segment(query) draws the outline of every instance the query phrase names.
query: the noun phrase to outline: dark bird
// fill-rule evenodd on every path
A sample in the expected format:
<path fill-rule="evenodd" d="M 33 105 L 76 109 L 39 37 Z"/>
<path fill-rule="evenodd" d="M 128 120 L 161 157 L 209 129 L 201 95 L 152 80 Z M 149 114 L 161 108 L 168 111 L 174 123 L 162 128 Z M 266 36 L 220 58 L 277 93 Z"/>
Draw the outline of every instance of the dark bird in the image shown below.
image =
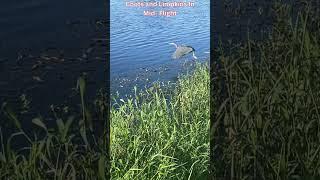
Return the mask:
<path fill-rule="evenodd" d="M 190 46 L 182 45 L 178 46 L 177 44 L 173 43 L 168 43 L 175 46 L 176 47 L 176 51 L 173 53 L 172 57 L 173 59 L 177 59 L 182 57 L 190 53 L 192 53 L 192 55 L 194 59 L 198 59 L 195 55 L 195 50 L 194 48 Z"/>

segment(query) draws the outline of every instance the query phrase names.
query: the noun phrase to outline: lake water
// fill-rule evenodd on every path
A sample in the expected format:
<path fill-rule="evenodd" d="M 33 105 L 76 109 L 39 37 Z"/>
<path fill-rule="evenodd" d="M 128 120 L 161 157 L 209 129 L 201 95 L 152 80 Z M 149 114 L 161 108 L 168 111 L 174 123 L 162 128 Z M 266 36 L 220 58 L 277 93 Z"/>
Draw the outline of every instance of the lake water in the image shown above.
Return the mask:
<path fill-rule="evenodd" d="M 132 7 L 126 6 L 126 1 L 111 0 L 111 17 L 110 30 L 111 36 L 110 40 L 111 56 L 111 93 L 114 94 L 118 91 L 121 95 L 129 93 L 135 85 L 142 88 L 151 84 L 156 81 L 175 81 L 179 73 L 184 73 L 193 64 L 188 61 L 192 60 L 192 56 L 190 55 L 174 61 L 171 57 L 176 48 L 168 43 L 174 42 L 178 44 L 183 44 L 192 46 L 196 51 L 196 55 L 200 61 L 204 61 L 208 60 L 208 54 L 203 52 L 210 51 L 210 0 L 196 1 L 193 7 Z M 143 12 L 148 10 L 157 12 L 161 10 L 170 11 L 176 11 L 176 16 L 167 17 L 163 16 L 145 16 Z M 157 2 L 174 2 L 174 1 L 161 1 Z M 143 1 L 146 2 L 156 2 L 158 1 Z"/>
<path fill-rule="evenodd" d="M 13 104 L 20 103 L 19 96 L 24 94 L 30 102 L 30 106 L 33 112 L 38 112 L 45 113 L 50 110 L 50 104 L 57 105 L 69 102 L 77 97 L 72 97 L 77 78 L 85 71 L 88 75 L 88 92 L 96 92 L 97 87 L 101 87 L 106 80 L 106 71 L 105 67 L 106 61 L 105 42 L 96 41 L 93 39 L 104 38 L 107 30 L 106 21 L 106 7 L 103 1 L 73 0 L 20 0 L 18 1 L 2 1 L 0 8 L 0 23 L 1 27 L 0 36 L 0 103 L 5 101 Z"/>
<path fill-rule="evenodd" d="M 88 75 L 87 94 L 93 98 L 97 89 L 107 84 L 106 53 L 106 41 L 97 39 L 105 39 L 107 29 L 105 13 L 106 6 L 103 1 L 73 0 L 57 0 L 53 1 L 45 0 L 21 1 L 4 1 L 0 7 L 0 102 L 20 103 L 19 96 L 24 94 L 30 102 L 31 111 L 45 113 L 50 110 L 50 105 L 68 104 L 80 99 L 74 90 L 77 78 L 85 71 Z M 111 55 L 111 91 L 114 95 L 118 90 L 122 95 L 130 93 L 136 83 L 140 88 L 151 85 L 154 81 L 175 81 L 179 73 L 184 73 L 192 66 L 191 55 L 175 60 L 171 59 L 171 55 L 175 51 L 175 47 L 167 43 L 173 42 L 193 46 L 200 61 L 208 61 L 209 54 L 203 53 L 210 50 L 210 0 L 195 1 L 194 7 L 181 7 L 169 8 L 151 7 L 147 8 L 125 7 L 125 1 L 110 0 L 111 30 Z M 233 40 L 234 43 L 246 38 L 248 26 L 250 23 L 250 31 L 256 31 L 256 35 L 267 32 L 272 23 L 270 7 L 271 1 L 248 1 L 227 0 L 223 1 L 215 1 L 214 18 L 214 34 L 221 36 L 223 41 Z M 143 15 L 143 10 L 173 10 L 177 11 L 177 15 L 170 17 L 151 17 Z M 242 12 L 236 16 L 236 11 Z M 214 36 L 215 42 L 218 36 Z"/>

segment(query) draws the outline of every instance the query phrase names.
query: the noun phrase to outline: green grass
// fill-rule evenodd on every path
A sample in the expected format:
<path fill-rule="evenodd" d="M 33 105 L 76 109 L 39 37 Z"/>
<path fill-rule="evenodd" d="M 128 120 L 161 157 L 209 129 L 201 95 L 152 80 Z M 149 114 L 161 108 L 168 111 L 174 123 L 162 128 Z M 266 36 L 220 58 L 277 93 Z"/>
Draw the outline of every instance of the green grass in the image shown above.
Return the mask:
<path fill-rule="evenodd" d="M 159 86 L 159 84 L 144 92 L 136 93 L 135 97 L 126 101 L 122 100 L 111 109 L 111 141 L 112 169 L 111 173 L 112 179 L 199 179 L 205 179 L 208 175 L 207 170 L 209 162 L 209 70 L 207 65 L 202 65 L 198 64 L 195 70 L 191 76 L 184 76 L 179 79 L 173 93 L 169 93 Z"/>
<path fill-rule="evenodd" d="M 95 141 L 91 128 L 90 120 L 94 119 L 89 114 L 98 114 L 102 120 L 105 113 L 101 113 L 102 110 L 106 110 L 105 97 L 103 93 L 99 93 L 98 98 L 91 105 L 94 107 L 85 106 L 84 97 L 84 89 L 85 83 L 83 77 L 78 80 L 82 102 L 81 110 L 73 115 L 67 115 L 61 112 L 57 112 L 54 107 L 52 110 L 55 120 L 55 126 L 48 127 L 44 122 L 47 121 L 40 116 L 34 119 L 30 119 L 30 123 L 34 124 L 32 131 L 26 132 L 20 119 L 25 114 L 16 113 L 8 104 L 4 103 L 1 109 L 5 116 L 4 121 L 11 121 L 14 126 L 9 126 L 15 131 L 8 138 L 4 139 L 2 126 L 0 129 L 0 150 L 0 179 L 92 179 L 104 179 L 107 175 L 107 170 L 108 163 L 107 159 L 108 151 L 106 147 L 106 143 L 103 139 Z M 20 144 L 24 144 L 22 148 Z"/>
<path fill-rule="evenodd" d="M 111 169 L 108 160 L 108 136 L 104 136 L 99 139 L 91 134 L 96 130 L 93 125 L 94 120 L 106 120 L 107 108 L 106 94 L 100 90 L 94 103 L 87 101 L 85 77 L 80 77 L 77 84 L 80 102 L 80 109 L 75 112 L 66 112 L 64 107 L 52 107 L 53 116 L 56 125 L 47 126 L 44 119 L 40 116 L 29 121 L 34 124 L 32 132 L 27 132 L 21 120 L 25 115 L 25 107 L 22 114 L 4 102 L 1 110 L 5 118 L 2 120 L 11 122 L 11 127 L 15 132 L 5 139 L 1 128 L 0 179 L 105 179 L 108 175 L 108 169 L 111 170 L 112 179 L 204 179 L 207 175 L 207 171 L 209 156 L 209 74 L 208 66 L 204 64 L 198 64 L 193 74 L 181 77 L 176 84 L 169 84 L 163 87 L 158 84 L 137 94 L 133 99 L 120 100 L 120 104 L 113 105 L 111 111 Z M 17 142 L 26 144 L 21 147 L 16 148 Z"/>
<path fill-rule="evenodd" d="M 222 67 L 218 78 L 214 79 L 213 84 L 220 85 L 223 78 L 225 82 L 225 99 L 221 102 L 217 102 L 214 114 L 216 118 L 212 131 L 216 149 L 213 153 L 223 154 L 213 160 L 216 177 L 220 176 L 238 179 L 289 179 L 310 176 L 320 176 L 320 73 L 320 41 L 319 18 L 316 13 L 309 10 L 308 6 L 300 13 L 296 21 L 291 18 L 289 8 L 291 7 L 278 4 L 274 6 L 277 14 L 272 34 L 269 39 L 259 43 L 251 41 L 248 33 L 248 41 L 231 54 L 226 55 L 222 47 L 219 51 Z M 222 94 L 214 92 L 214 99 Z"/>

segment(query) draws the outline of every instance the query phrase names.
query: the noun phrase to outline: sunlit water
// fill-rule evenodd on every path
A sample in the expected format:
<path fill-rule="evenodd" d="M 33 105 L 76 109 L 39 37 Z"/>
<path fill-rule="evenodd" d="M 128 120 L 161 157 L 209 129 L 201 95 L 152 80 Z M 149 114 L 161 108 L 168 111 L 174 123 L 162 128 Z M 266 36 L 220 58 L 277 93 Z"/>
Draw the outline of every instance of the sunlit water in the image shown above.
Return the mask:
<path fill-rule="evenodd" d="M 188 55 L 178 60 L 174 60 L 170 57 L 175 50 L 174 46 L 168 43 L 173 42 L 192 46 L 196 51 L 196 55 L 200 61 L 206 61 L 209 55 L 203 52 L 210 51 L 210 7 L 209 0 L 199 1 L 195 1 L 194 7 L 129 7 L 125 5 L 125 1 L 111 0 L 111 47 L 111 93 L 114 94 L 118 91 L 122 95 L 130 92 L 136 84 L 140 88 L 146 87 L 156 81 L 175 81 L 179 74 L 185 72 L 188 67 L 192 66 L 192 55 Z M 152 10 L 157 11 L 164 10 L 177 12 L 176 16 L 167 17 L 161 16 L 144 16 L 143 10 Z"/>
<path fill-rule="evenodd" d="M 61 0 L 50 1 L 46 0 L 37 0 L 31 1 L 22 0 L 18 1 L 5 1 L 0 8 L 0 102 L 7 101 L 16 102 L 20 94 L 25 94 L 31 102 L 31 106 L 37 111 L 50 111 L 50 104 L 70 103 L 69 97 L 78 98 L 72 90 L 76 85 L 76 80 L 82 72 L 88 73 L 87 95 L 95 95 L 96 90 L 106 82 L 108 71 L 105 67 L 106 51 L 104 42 L 96 43 L 91 39 L 104 38 L 108 27 L 98 22 L 105 21 L 105 7 L 103 1 L 71 0 L 67 1 Z M 111 93 L 118 91 L 123 95 L 130 93 L 136 84 L 140 87 L 149 86 L 156 81 L 175 81 L 179 73 L 186 73 L 193 64 L 191 54 L 178 60 L 170 59 L 175 47 L 167 43 L 173 42 L 188 45 L 195 48 L 197 57 L 203 62 L 208 60 L 209 54 L 203 53 L 210 50 L 210 4 L 209 0 L 195 1 L 195 7 L 162 8 L 160 9 L 177 11 L 177 15 L 172 17 L 148 17 L 143 15 L 144 8 L 125 7 L 125 1 L 111 0 L 111 17 Z M 262 7 L 270 7 L 270 1 L 229 0 L 224 5 L 222 1 L 216 1 L 213 32 L 217 32 L 213 38 L 216 42 L 219 36 L 223 36 L 221 40 L 239 42 L 239 39 L 247 39 L 248 24 L 252 24 L 250 30 L 260 34 L 260 30 L 267 31 L 272 21 L 270 17 L 271 11 Z M 63 58 L 65 62 L 46 62 L 38 68 L 33 69 L 38 62 L 43 60 L 42 56 L 46 55 Z M 240 9 L 242 14 L 240 18 L 229 11 L 229 6 Z M 93 50 L 86 60 L 79 60 L 87 49 L 93 47 Z M 160 8 L 153 8 L 157 12 Z M 39 77 L 42 81 L 35 79 Z"/>

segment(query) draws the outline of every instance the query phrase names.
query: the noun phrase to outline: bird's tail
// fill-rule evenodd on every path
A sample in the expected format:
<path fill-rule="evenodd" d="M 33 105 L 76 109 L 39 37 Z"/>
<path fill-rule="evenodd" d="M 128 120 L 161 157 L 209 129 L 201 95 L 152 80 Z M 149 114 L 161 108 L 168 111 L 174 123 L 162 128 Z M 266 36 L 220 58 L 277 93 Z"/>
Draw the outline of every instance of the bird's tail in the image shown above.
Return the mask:
<path fill-rule="evenodd" d="M 199 59 L 195 56 L 195 52 L 193 50 L 193 55 L 192 55 L 194 59 Z"/>

